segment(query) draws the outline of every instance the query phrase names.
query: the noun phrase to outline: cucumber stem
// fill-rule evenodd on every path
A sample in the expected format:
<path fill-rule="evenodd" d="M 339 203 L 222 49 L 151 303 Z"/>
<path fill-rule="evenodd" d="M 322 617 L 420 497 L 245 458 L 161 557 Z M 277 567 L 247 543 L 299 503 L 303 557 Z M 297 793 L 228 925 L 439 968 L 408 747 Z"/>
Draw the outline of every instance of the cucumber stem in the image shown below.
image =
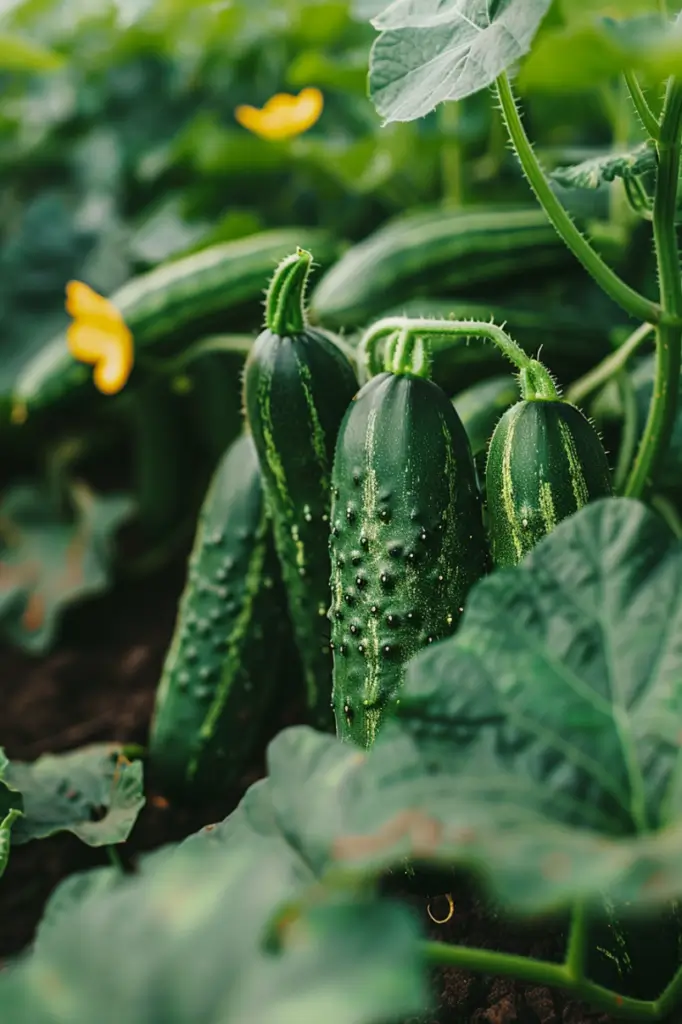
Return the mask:
<path fill-rule="evenodd" d="M 631 99 L 636 112 L 641 122 L 643 127 L 651 139 L 657 140 L 659 138 L 660 126 L 658 120 L 651 109 L 644 94 L 641 86 L 633 70 L 628 70 L 624 72 L 624 78 Z"/>
<path fill-rule="evenodd" d="M 624 369 L 629 359 L 653 330 L 653 325 L 646 323 L 636 328 L 630 336 L 614 351 L 585 375 L 577 380 L 569 387 L 566 397 L 569 402 L 577 405 Z"/>
<path fill-rule="evenodd" d="M 407 372 L 423 376 L 428 375 L 426 355 L 449 348 L 456 339 L 473 337 L 493 342 L 518 370 L 523 399 L 533 400 L 559 400 L 560 396 L 549 372 L 538 360 L 532 359 L 501 327 L 486 321 L 461 321 L 432 318 L 386 317 L 371 326 L 360 341 L 357 352 L 357 365 L 366 379 L 386 370 L 393 372 Z M 383 361 L 379 355 L 379 343 L 389 339 Z M 421 344 L 410 348 L 411 339 L 419 340 Z"/>
<path fill-rule="evenodd" d="M 659 305 L 644 297 L 624 282 L 605 262 L 579 230 L 553 191 L 537 158 L 523 126 L 507 74 L 503 73 L 496 80 L 497 93 L 510 141 L 532 190 L 554 228 L 577 259 L 605 292 L 628 313 L 639 320 L 657 323 L 665 316 Z"/>
<path fill-rule="evenodd" d="M 665 316 L 657 324 L 655 381 L 647 420 L 636 458 L 624 491 L 627 497 L 641 498 L 651 487 L 656 470 L 666 450 L 673 430 L 678 400 L 682 342 L 682 285 L 675 219 L 682 133 L 682 86 L 679 79 L 671 78 L 668 82 L 661 121 L 658 148 L 659 164 L 653 202 L 653 231 L 659 278 L 660 304 Z"/>
<path fill-rule="evenodd" d="M 310 252 L 297 247 L 296 253 L 284 258 L 276 268 L 267 291 L 265 306 L 265 327 L 275 334 L 284 337 L 301 333 L 307 325 L 307 316 L 305 306 L 305 290 L 312 263 L 312 256 Z"/>

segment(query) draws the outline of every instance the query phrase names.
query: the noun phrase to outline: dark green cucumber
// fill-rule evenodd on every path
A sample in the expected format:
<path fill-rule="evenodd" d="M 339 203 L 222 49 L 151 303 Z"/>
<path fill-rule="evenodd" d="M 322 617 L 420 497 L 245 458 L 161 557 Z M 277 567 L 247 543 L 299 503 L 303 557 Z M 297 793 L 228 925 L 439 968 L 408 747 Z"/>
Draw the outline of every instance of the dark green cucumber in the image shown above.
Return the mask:
<path fill-rule="evenodd" d="M 519 401 L 502 416 L 491 439 L 486 468 L 487 511 L 493 561 L 498 566 L 516 565 L 532 547 L 561 521 L 591 501 L 612 494 L 611 477 L 606 455 L 597 432 L 589 421 L 574 405 L 558 400 Z"/>
<path fill-rule="evenodd" d="M 456 628 L 469 588 L 486 571 L 487 557 L 480 497 L 467 435 L 449 399 L 437 385 L 421 377 L 383 373 L 371 379 L 359 392 L 346 415 L 339 434 L 334 461 L 331 540 L 331 610 L 334 669 L 333 697 L 338 734 L 363 746 L 372 744 L 386 706 L 402 684 L 405 663 L 427 644 L 451 634 Z"/>
<path fill-rule="evenodd" d="M 283 647 L 287 618 L 270 524 L 267 517 L 256 450 L 249 435 L 241 435 L 225 453 L 214 473 L 201 513 L 175 628 L 158 689 L 150 739 L 151 774 L 168 796 L 222 794 L 240 777 L 272 699 L 277 663 Z"/>
<path fill-rule="evenodd" d="M 132 279 L 109 298 L 123 315 L 133 335 L 136 353 L 174 337 L 190 335 L 195 324 L 199 335 L 207 333 L 203 327 L 208 316 L 227 314 L 240 304 L 258 299 L 262 293 L 263 281 L 277 263 L 300 241 L 314 245 L 318 262 L 329 263 L 338 251 L 338 244 L 324 231 L 304 228 L 283 228 L 212 246 L 199 252 L 163 265 Z M 12 396 L 15 407 L 28 411 L 49 405 L 63 399 L 87 384 L 91 376 L 91 369 L 75 360 L 69 353 L 64 332 L 60 332 L 46 343 L 21 370 L 16 379 Z"/>
<path fill-rule="evenodd" d="M 330 482 L 335 441 L 343 415 L 357 388 L 354 371 L 329 334 L 307 326 L 304 309 L 304 292 L 311 261 L 310 253 L 299 251 L 279 266 L 272 280 L 266 304 L 266 329 L 259 335 L 246 362 L 244 389 L 246 414 L 258 452 L 291 617 L 305 677 L 308 704 L 314 725 L 332 729 L 331 697 L 332 667 L 327 614 L 329 603 L 329 559 L 328 542 L 331 499 Z"/>
<path fill-rule="evenodd" d="M 332 327 L 361 326 L 392 304 L 438 288 L 468 288 L 474 283 L 511 277 L 537 269 L 570 264 L 565 249 L 543 212 L 534 207 L 516 207 L 500 206 L 481 209 L 441 208 L 412 211 L 390 221 L 363 241 L 347 250 L 338 262 L 327 271 L 311 295 L 311 312 L 317 320 Z"/>

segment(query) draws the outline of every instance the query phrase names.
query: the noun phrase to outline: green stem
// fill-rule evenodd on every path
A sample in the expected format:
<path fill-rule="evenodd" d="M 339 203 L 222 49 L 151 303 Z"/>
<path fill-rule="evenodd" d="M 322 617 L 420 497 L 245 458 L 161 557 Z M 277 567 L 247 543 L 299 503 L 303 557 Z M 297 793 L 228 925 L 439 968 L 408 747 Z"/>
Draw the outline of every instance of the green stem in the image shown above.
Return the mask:
<path fill-rule="evenodd" d="M 600 363 L 581 378 L 574 382 L 567 390 L 566 399 L 573 404 L 580 404 L 587 397 L 610 380 L 614 376 L 624 368 L 632 355 L 653 330 L 653 325 L 646 323 L 639 326 L 615 352 L 611 353 Z"/>
<path fill-rule="evenodd" d="M 660 127 L 659 122 L 650 107 L 634 71 L 630 70 L 624 72 L 624 77 L 633 105 L 640 120 L 645 130 L 650 137 L 655 140 L 659 139 Z"/>
<path fill-rule="evenodd" d="M 673 504 L 668 498 L 663 495 L 659 494 L 653 496 L 651 500 L 651 505 L 661 516 L 670 528 L 674 535 L 678 538 L 682 538 L 682 518 Z"/>
<path fill-rule="evenodd" d="M 275 271 L 267 291 L 265 306 L 265 325 L 271 332 L 283 337 L 303 332 L 307 322 L 305 307 L 305 290 L 312 262 L 312 256 L 308 251 L 298 248 L 295 253 L 282 260 Z"/>
<path fill-rule="evenodd" d="M 557 964 L 516 955 L 437 942 L 423 942 L 421 947 L 425 960 L 432 964 L 451 966 L 479 973 L 505 977 L 533 984 L 560 988 L 618 1017 L 636 1020 L 661 1020 L 662 1014 L 659 1005 L 670 988 L 655 1002 L 626 997 L 583 978 L 573 978 L 565 964 Z M 682 982 L 665 1005 L 673 1008 L 681 996 Z"/>
<path fill-rule="evenodd" d="M 657 323 L 661 318 L 661 309 L 656 303 L 652 302 L 627 285 L 606 263 L 580 232 L 552 190 L 541 166 L 535 155 L 522 123 L 507 75 L 503 73 L 495 82 L 503 116 L 511 142 L 524 172 L 533 191 L 549 219 L 564 242 L 587 271 L 610 297 L 631 315 L 639 320 Z"/>
<path fill-rule="evenodd" d="M 668 445 L 674 424 L 679 387 L 682 339 L 682 326 L 676 323 L 682 316 L 682 283 L 675 222 L 677 190 L 680 166 L 680 149 L 682 134 L 682 87 L 677 79 L 671 78 L 668 83 L 661 122 L 658 146 L 659 164 L 653 203 L 653 230 L 659 277 L 660 304 L 665 316 L 657 325 L 655 382 L 648 417 L 637 455 L 624 492 L 628 497 L 641 497 L 651 486 L 656 469 Z"/>
<path fill-rule="evenodd" d="M 441 185 L 443 201 L 453 205 L 460 205 L 462 201 L 462 160 L 461 145 L 456 135 L 460 118 L 460 105 L 455 102 L 449 102 L 441 105 L 438 112 L 439 124 L 442 136 L 441 149 Z"/>
<path fill-rule="evenodd" d="M 671 981 L 663 992 L 654 1003 L 657 1015 L 655 1019 L 661 1020 L 667 1017 L 682 1001 L 682 967 L 680 967 Z"/>
<path fill-rule="evenodd" d="M 631 378 L 624 370 L 618 376 L 618 382 L 623 410 L 623 424 L 620 441 L 618 459 L 614 474 L 614 490 L 616 494 L 621 493 L 629 471 L 636 448 L 638 433 L 638 409 L 635 391 Z"/>
<path fill-rule="evenodd" d="M 584 971 L 587 948 L 587 917 L 584 904 L 580 901 L 575 906 L 572 915 L 564 967 L 570 978 L 575 982 L 581 982 L 584 978 Z"/>

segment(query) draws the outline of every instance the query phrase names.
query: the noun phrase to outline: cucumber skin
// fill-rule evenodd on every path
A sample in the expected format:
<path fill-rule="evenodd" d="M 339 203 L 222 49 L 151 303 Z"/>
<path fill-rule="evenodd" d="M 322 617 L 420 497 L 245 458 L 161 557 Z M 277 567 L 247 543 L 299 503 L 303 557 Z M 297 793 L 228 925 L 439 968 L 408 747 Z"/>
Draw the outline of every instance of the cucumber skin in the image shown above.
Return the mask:
<path fill-rule="evenodd" d="M 521 401 L 512 406 L 501 418 L 491 438 L 486 467 L 487 511 L 493 561 L 496 566 L 514 566 L 542 538 L 562 520 L 592 500 L 612 495 L 611 476 L 605 452 L 595 428 L 576 407 L 561 401 Z"/>
<path fill-rule="evenodd" d="M 383 373 L 371 379 L 356 396 L 339 432 L 334 463 L 331 538 L 331 610 L 334 669 L 333 698 L 338 736 L 367 748 L 373 742 L 386 705 L 401 687 L 406 662 L 426 645 L 455 631 L 469 589 L 488 569 L 488 550 L 482 522 L 482 507 L 467 435 L 449 399 L 436 384 L 421 378 Z"/>
<path fill-rule="evenodd" d="M 331 709 L 332 659 L 329 644 L 329 551 L 328 547 L 332 465 L 337 432 L 347 408 L 357 389 L 356 376 L 350 364 L 327 333 L 308 327 L 301 334 L 283 338 L 266 329 L 259 335 L 247 360 L 244 381 L 244 402 L 247 418 L 258 453 L 293 629 L 303 668 L 309 712 L 314 726 L 331 731 L 334 725 Z"/>
<path fill-rule="evenodd" d="M 361 242 L 347 250 L 320 280 L 311 295 L 310 308 L 315 320 L 334 328 L 364 325 L 390 305 L 439 286 L 453 288 L 467 287 L 477 282 L 510 277 L 529 270 L 568 264 L 565 248 L 542 212 L 535 207 L 501 207 L 489 209 L 432 209 L 412 211 L 389 221 Z"/>
<path fill-rule="evenodd" d="M 339 245 L 324 231 L 308 228 L 288 228 L 273 230 L 215 245 L 158 267 L 132 279 L 109 297 L 119 310 L 133 334 L 136 352 L 177 335 L 210 314 L 227 313 L 239 304 L 257 299 L 262 295 L 263 282 L 280 260 L 299 244 L 312 245 L 319 263 L 328 264 L 338 252 Z M 65 332 L 60 332 L 48 341 L 22 370 L 15 384 L 12 400 L 30 411 L 48 406 L 59 401 L 90 384 L 91 368 L 75 360 L 68 350 Z"/>
<path fill-rule="evenodd" d="M 278 567 L 263 495 L 257 456 L 251 437 L 243 434 L 230 446 L 216 468 L 203 505 L 188 568 L 188 579 L 180 600 L 176 624 L 157 692 L 149 746 L 152 777 L 167 795 L 180 800 L 212 794 L 223 795 L 239 779 L 273 699 L 277 662 L 283 646 L 286 629 L 285 599 L 278 581 Z"/>

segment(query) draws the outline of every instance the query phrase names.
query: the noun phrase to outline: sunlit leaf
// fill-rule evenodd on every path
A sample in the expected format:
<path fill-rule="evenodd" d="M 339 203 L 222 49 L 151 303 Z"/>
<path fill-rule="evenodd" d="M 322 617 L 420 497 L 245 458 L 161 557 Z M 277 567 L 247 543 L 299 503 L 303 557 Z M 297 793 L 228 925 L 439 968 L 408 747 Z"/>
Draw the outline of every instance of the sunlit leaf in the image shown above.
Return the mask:
<path fill-rule="evenodd" d="M 122 756 L 120 747 L 114 744 L 97 744 L 64 754 L 43 756 L 31 763 L 13 761 L 7 766 L 5 778 L 22 795 L 24 816 L 15 824 L 12 836 L 13 843 L 22 843 L 46 837 L 60 831 L 69 831 L 91 847 L 123 842 L 128 836 L 145 801 L 142 786 L 142 765 L 140 761 L 131 762 Z"/>
<path fill-rule="evenodd" d="M 64 57 L 34 42 L 16 35 L 0 32 L 0 69 L 7 71 L 51 71 L 60 68 L 64 62 Z"/>
<path fill-rule="evenodd" d="M 543 17 L 550 6 L 550 0 L 504 0 L 496 5 L 491 18 L 489 0 L 396 0 L 374 22 L 382 31 L 372 47 L 370 63 L 370 94 L 380 115 L 387 121 L 408 121 L 425 115 L 445 100 L 458 100 L 484 89 L 501 73 L 527 52 Z"/>

